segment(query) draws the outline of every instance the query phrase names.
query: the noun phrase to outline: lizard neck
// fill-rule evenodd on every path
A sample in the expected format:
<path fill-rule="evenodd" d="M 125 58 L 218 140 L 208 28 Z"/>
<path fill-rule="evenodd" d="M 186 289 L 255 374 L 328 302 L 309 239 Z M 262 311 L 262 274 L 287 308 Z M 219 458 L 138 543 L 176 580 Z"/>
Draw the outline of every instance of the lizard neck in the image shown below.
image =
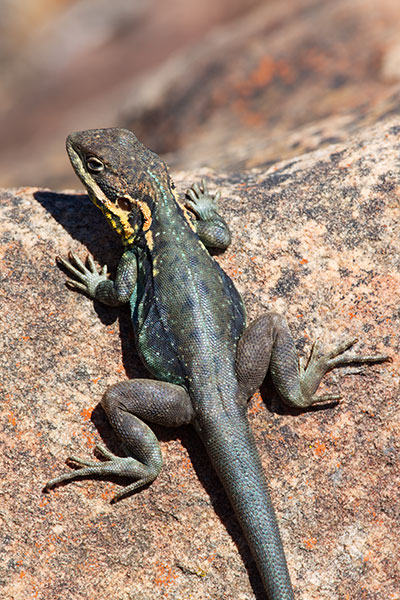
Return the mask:
<path fill-rule="evenodd" d="M 142 200 L 136 202 L 142 213 L 143 219 L 143 223 L 140 236 L 144 241 L 150 252 L 154 252 L 157 246 L 156 239 L 164 244 L 170 242 L 176 245 L 184 244 L 190 230 L 195 231 L 192 221 L 184 205 L 179 203 L 170 183 L 170 181 L 164 182 L 154 171 L 148 170 L 147 173 L 152 185 L 151 193 Z M 130 246 L 134 246 L 138 243 L 136 236 L 125 241 L 123 245 Z"/>

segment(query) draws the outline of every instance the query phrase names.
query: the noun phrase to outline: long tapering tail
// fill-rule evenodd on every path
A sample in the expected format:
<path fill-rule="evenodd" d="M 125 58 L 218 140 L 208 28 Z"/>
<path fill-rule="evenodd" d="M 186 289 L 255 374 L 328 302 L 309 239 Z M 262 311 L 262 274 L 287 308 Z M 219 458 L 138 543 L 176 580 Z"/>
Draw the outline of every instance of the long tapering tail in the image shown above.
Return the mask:
<path fill-rule="evenodd" d="M 253 435 L 246 417 L 232 420 L 223 415 L 213 427 L 202 432 L 202 437 L 210 457 L 231 502 L 256 562 L 264 584 L 269 600 L 294 600 L 294 596 L 275 514 L 268 491 L 265 477 Z"/>

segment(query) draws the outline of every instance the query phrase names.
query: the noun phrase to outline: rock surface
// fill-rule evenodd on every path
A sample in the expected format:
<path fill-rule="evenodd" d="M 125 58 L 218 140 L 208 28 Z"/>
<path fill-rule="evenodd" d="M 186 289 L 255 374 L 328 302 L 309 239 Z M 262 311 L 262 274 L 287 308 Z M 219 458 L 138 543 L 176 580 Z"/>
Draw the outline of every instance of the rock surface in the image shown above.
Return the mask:
<path fill-rule="evenodd" d="M 286 314 L 302 356 L 308 356 L 313 338 L 322 337 L 327 348 L 344 338 L 358 336 L 357 351 L 388 353 L 394 362 L 370 367 L 348 368 L 327 377 L 323 389 L 340 390 L 344 398 L 339 406 L 297 414 L 282 407 L 269 386 L 250 402 L 250 417 L 268 478 L 284 542 L 297 600 L 398 600 L 400 587 L 398 534 L 400 495 L 399 489 L 400 263 L 399 217 L 400 213 L 400 126 L 397 118 L 387 118 L 365 127 L 346 140 L 269 166 L 259 161 L 259 167 L 174 172 L 177 187 L 183 192 L 195 177 L 206 177 L 212 189 L 222 189 L 221 211 L 233 228 L 233 244 L 218 260 L 242 290 L 251 319 L 269 308 Z M 67 289 L 63 272 L 56 266 L 55 257 L 73 250 L 83 257 L 88 250 L 101 265 L 107 263 L 114 270 L 121 247 L 99 212 L 85 196 L 24 187 L 1 192 L 1 359 L 3 489 L 2 494 L 1 596 L 15 600 L 35 599 L 187 600 L 264 598 L 258 574 L 225 495 L 192 429 L 157 430 L 166 464 L 154 484 L 113 506 L 108 503 L 121 482 L 80 481 L 43 494 L 43 483 L 66 468 L 64 459 L 72 454 L 91 456 L 96 440 L 114 449 L 119 447 L 98 404 L 107 385 L 127 377 L 144 376 L 133 350 L 127 309 L 109 309 Z"/>

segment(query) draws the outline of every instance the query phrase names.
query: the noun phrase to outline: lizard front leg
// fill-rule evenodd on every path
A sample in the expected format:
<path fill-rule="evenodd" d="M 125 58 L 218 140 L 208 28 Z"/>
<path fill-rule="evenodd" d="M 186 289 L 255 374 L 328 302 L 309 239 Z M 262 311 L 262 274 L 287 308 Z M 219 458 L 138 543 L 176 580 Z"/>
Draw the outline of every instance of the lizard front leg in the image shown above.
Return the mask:
<path fill-rule="evenodd" d="M 71 288 L 76 289 L 86 294 L 91 298 L 96 299 L 105 304 L 113 306 L 118 306 L 127 303 L 130 299 L 136 287 L 137 275 L 137 261 L 136 257 L 132 251 L 126 250 L 123 254 L 118 265 L 115 282 L 107 277 L 107 266 L 104 265 L 99 274 L 92 257 L 88 254 L 87 261 L 88 267 L 75 255 L 71 252 L 68 260 L 59 257 L 58 261 L 68 271 L 73 275 L 75 279 L 68 279 L 67 283 Z"/>
<path fill-rule="evenodd" d="M 308 407 L 318 402 L 336 400 L 340 399 L 340 395 L 332 394 L 317 396 L 315 394 L 323 377 L 328 371 L 340 366 L 344 366 L 356 363 L 378 363 L 390 360 L 388 356 L 382 355 L 342 355 L 357 342 L 356 338 L 341 343 L 331 351 L 325 354 L 321 353 L 319 342 L 314 344 L 310 357 L 305 368 L 299 368 L 296 348 L 285 318 L 281 315 L 274 313 L 267 313 L 256 320 L 246 329 L 238 343 L 236 361 L 236 370 L 239 382 L 248 396 L 252 395 L 261 385 L 269 367 L 274 385 L 283 401 L 287 404 L 296 407 Z"/>
<path fill-rule="evenodd" d="M 197 234 L 206 247 L 224 250 L 228 247 L 231 242 L 231 234 L 228 226 L 224 219 L 218 213 L 218 201 L 220 197 L 220 191 L 213 196 L 209 193 L 206 182 L 203 178 L 201 187 L 195 184 L 187 190 L 186 194 L 188 198 L 184 205 L 191 210 L 198 218 L 192 222 Z"/>
<path fill-rule="evenodd" d="M 142 419 L 155 423 L 171 427 L 190 423 L 194 417 L 190 398 L 185 389 L 177 385 L 166 382 L 142 379 L 120 382 L 109 388 L 102 399 L 102 405 L 128 456 L 124 457 L 117 456 L 101 445 L 97 445 L 97 449 L 106 460 L 102 462 L 72 457 L 67 460 L 81 466 L 77 470 L 63 474 L 51 480 L 46 484 L 45 489 L 51 488 L 60 482 L 73 480 L 78 477 L 116 475 L 130 478 L 136 480 L 114 495 L 115 500 L 140 487 L 154 480 L 160 472 L 162 465 L 162 457 L 159 443 L 155 435 Z"/>

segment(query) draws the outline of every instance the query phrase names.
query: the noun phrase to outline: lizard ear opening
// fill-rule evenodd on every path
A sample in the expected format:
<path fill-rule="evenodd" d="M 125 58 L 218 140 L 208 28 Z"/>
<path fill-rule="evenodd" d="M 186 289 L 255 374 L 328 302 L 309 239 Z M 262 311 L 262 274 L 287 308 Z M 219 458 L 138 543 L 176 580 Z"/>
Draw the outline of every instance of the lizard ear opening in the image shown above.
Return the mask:
<path fill-rule="evenodd" d="M 132 202 L 129 198 L 125 197 L 118 197 L 116 201 L 117 205 L 123 210 L 129 212 L 132 208 Z"/>

